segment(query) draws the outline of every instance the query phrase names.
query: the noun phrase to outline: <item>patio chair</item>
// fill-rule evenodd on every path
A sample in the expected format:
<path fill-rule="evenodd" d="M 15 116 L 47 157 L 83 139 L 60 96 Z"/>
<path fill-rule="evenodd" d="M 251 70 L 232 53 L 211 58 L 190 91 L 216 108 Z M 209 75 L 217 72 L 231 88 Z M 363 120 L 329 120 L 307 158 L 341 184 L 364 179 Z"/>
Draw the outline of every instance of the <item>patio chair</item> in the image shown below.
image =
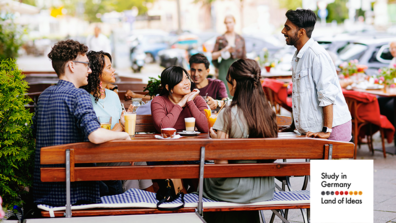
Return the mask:
<path fill-rule="evenodd" d="M 355 150 L 355 158 L 356 160 L 357 149 L 359 136 L 367 136 L 368 145 L 373 154 L 374 152 L 372 136 L 375 132 L 379 130 L 381 134 L 382 145 L 383 155 L 386 159 L 385 140 L 384 141 L 385 135 L 390 144 L 392 142 L 395 129 L 391 122 L 385 116 L 380 114 L 378 102 L 376 96 L 369 94 L 360 92 L 343 90 L 344 95 L 350 111 L 352 116 L 352 131 L 354 136 Z"/>
<path fill-rule="evenodd" d="M 267 99 L 273 108 L 276 113 L 276 114 L 280 114 L 281 106 L 290 112 L 292 112 L 292 99 L 287 97 L 287 86 L 288 85 L 283 82 L 271 79 L 264 79 L 262 86 L 265 93 Z"/>

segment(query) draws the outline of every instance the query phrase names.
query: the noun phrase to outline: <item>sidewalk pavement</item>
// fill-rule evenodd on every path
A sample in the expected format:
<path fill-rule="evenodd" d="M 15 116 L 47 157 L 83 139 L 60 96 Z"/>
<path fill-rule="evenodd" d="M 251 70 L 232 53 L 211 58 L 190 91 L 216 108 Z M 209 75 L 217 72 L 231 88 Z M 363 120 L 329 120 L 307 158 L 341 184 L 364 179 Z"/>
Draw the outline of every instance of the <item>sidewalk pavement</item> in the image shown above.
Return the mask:
<path fill-rule="evenodd" d="M 387 154 L 387 158 L 383 158 L 381 139 L 379 133 L 376 133 L 373 137 L 375 151 L 373 156 L 369 150 L 367 144 L 362 145 L 357 154 L 357 159 L 369 159 L 374 160 L 374 223 L 396 223 L 396 155 Z M 293 223 L 302 223 L 303 221 L 301 213 L 299 209 L 289 211 L 289 221 Z M 302 178 L 295 178 L 291 180 L 292 185 L 302 185 Z M 271 217 L 272 211 L 264 211 L 266 222 L 269 222 Z M 386 144 L 386 147 L 393 147 L 393 142 L 390 144 Z M 278 217 L 274 222 L 278 223 L 282 222 Z"/>

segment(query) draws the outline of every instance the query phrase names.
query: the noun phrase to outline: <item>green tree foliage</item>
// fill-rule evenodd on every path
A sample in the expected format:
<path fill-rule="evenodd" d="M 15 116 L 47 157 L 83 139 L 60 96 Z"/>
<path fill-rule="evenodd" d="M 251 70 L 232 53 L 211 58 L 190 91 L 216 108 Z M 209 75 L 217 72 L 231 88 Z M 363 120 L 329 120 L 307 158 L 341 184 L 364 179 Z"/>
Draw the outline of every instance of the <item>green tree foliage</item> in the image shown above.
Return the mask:
<path fill-rule="evenodd" d="M 9 58 L 17 58 L 19 49 L 22 45 L 23 43 L 22 38 L 25 32 L 13 22 L 11 14 L 6 14 L 3 16 L 0 15 L 0 61 Z"/>
<path fill-rule="evenodd" d="M 279 4 L 280 8 L 290 9 L 294 10 L 298 8 L 301 8 L 302 6 L 302 0 L 279 0 Z"/>
<path fill-rule="evenodd" d="M 32 171 L 34 163 L 34 141 L 32 137 L 31 125 L 32 115 L 24 106 L 32 100 L 25 95 L 28 85 L 19 69 L 17 68 L 15 59 L 8 59 L 0 62 L 0 161 L 0 195 L 2 196 L 5 208 L 10 208 L 14 205 L 21 205 L 22 201 L 21 198 L 26 192 L 25 188 L 31 186 L 32 180 Z"/>
<path fill-rule="evenodd" d="M 327 8 L 328 12 L 328 16 L 326 19 L 327 22 L 337 21 L 337 23 L 341 23 L 345 21 L 344 20 L 348 19 L 348 9 L 346 6 L 348 0 L 336 0 L 332 3 L 328 4 Z"/>
<path fill-rule="evenodd" d="M 100 17 L 96 16 L 99 14 L 104 15 L 102 14 L 106 13 L 113 11 L 121 12 L 126 10 L 130 10 L 134 7 L 138 8 L 139 15 L 146 14 L 148 9 L 146 5 L 148 3 L 152 3 L 156 0 L 127 0 L 129 1 L 121 0 L 62 0 L 67 11 L 69 15 L 76 16 L 78 12 L 77 8 L 80 3 L 84 6 L 84 18 L 90 22 L 101 22 Z"/>

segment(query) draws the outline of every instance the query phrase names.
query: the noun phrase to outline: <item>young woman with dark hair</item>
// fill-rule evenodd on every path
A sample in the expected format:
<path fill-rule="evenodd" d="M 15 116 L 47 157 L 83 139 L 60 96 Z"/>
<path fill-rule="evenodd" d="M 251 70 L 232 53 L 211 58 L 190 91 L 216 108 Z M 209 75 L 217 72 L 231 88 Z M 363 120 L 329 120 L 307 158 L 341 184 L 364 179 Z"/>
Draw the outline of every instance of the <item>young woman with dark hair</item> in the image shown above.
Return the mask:
<path fill-rule="evenodd" d="M 227 138 L 276 138 L 278 133 L 278 127 L 276 121 L 276 114 L 270 107 L 267 101 L 260 83 L 260 79 L 261 73 L 260 68 L 256 61 L 248 59 L 240 59 L 232 64 L 228 71 L 226 79 L 230 90 L 230 94 L 234 96 L 231 105 L 219 113 L 217 119 L 212 129 L 210 130 L 212 138 L 226 139 Z M 273 177 L 258 177 L 254 178 L 209 178 L 204 180 L 204 196 L 214 200 L 239 203 L 251 203 L 269 200 L 273 198 L 274 190 L 275 186 Z M 258 212 L 244 211 L 243 212 L 211 213 L 206 213 L 204 217 L 207 222 L 260 222 Z M 219 160 L 214 163 L 244 163 L 273 162 L 271 161 L 235 161 Z M 241 148 L 241 152 L 245 149 L 250 148 Z M 213 129 L 217 129 L 216 133 Z"/>
<path fill-rule="evenodd" d="M 151 109 L 154 122 L 157 131 L 160 132 L 162 128 L 174 128 L 180 131 L 185 129 L 185 123 L 184 118 L 191 117 L 195 117 L 195 125 L 199 131 L 204 133 L 208 132 L 208 121 L 203 110 L 208 108 L 203 98 L 201 97 L 197 97 L 199 94 L 199 90 L 195 89 L 191 92 L 191 83 L 190 76 L 184 68 L 176 66 L 172 66 L 165 69 L 161 74 L 161 84 L 163 87 L 161 94 L 153 99 L 151 105 Z"/>
<path fill-rule="evenodd" d="M 88 77 L 88 85 L 82 87 L 90 93 L 90 95 L 94 110 L 97 116 L 112 116 L 111 130 L 122 132 L 124 123 L 122 118 L 123 114 L 120 100 L 118 94 L 112 91 L 107 89 L 107 85 L 115 82 L 115 70 L 112 66 L 112 59 L 110 54 L 102 51 L 96 52 L 91 50 L 87 55 L 92 72 Z M 100 183 L 101 191 L 108 191 L 101 195 L 109 195 L 122 193 L 131 188 L 145 189 L 148 191 L 153 191 L 152 186 L 152 180 L 128 180 L 123 183 L 120 181 L 108 181 Z M 131 165 L 130 163 L 101 163 L 96 165 L 108 166 Z M 147 165 L 146 162 L 135 162 L 134 165 Z"/>

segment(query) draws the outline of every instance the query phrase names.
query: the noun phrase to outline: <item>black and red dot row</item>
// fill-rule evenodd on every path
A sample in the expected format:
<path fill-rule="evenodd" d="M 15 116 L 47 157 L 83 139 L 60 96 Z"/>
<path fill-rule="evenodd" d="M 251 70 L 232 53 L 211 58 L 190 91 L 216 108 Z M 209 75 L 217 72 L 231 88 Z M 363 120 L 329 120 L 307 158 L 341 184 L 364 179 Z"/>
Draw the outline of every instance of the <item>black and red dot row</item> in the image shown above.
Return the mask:
<path fill-rule="evenodd" d="M 321 194 L 324 195 L 361 195 L 364 193 L 361 191 L 322 191 Z"/>

